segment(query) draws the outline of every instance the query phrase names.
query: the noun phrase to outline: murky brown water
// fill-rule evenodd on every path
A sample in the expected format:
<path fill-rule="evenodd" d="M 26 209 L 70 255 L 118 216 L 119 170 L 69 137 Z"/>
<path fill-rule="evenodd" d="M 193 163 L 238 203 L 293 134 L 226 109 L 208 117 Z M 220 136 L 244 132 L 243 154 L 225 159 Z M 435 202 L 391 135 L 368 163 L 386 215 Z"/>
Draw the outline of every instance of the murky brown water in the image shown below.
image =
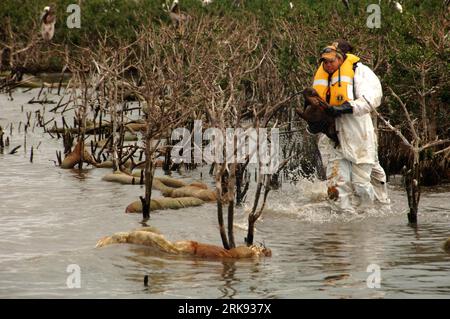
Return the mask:
<path fill-rule="evenodd" d="M 102 181 L 101 177 L 110 171 L 106 169 L 62 170 L 55 166 L 55 150 L 62 150 L 62 140 L 53 139 L 39 128 L 28 129 L 26 153 L 23 146 L 24 142 L 23 123 L 19 134 L 18 123 L 26 121 L 26 112 L 43 109 L 39 104 L 26 104 L 39 90 L 20 93 L 21 89 L 13 94 L 14 101 L 8 101 L 6 95 L 0 95 L 0 123 L 4 128 L 12 122 L 11 146 L 0 157 L 0 297 L 7 298 L 283 298 L 416 298 L 420 297 L 450 298 L 450 256 L 441 249 L 443 241 L 450 236 L 450 188 L 443 187 L 424 191 L 421 201 L 420 225 L 416 230 L 406 224 L 406 198 L 400 187 L 389 185 L 394 206 L 392 212 L 373 211 L 355 218 L 333 215 L 320 200 L 323 185 L 318 182 L 311 184 L 305 181 L 295 186 L 286 184 L 269 195 L 269 208 L 257 226 L 256 241 L 263 242 L 273 250 L 273 257 L 254 261 L 223 262 L 215 260 L 186 259 L 150 253 L 145 247 L 130 245 L 115 245 L 99 249 L 94 248 L 98 239 L 118 231 L 127 231 L 140 226 L 140 216 L 124 214 L 125 207 L 144 193 L 141 186 L 115 184 Z M 208 203 L 201 207 L 155 212 L 149 223 L 156 227 L 170 240 L 189 239 L 220 245 L 215 206 Z M 69 264 L 78 264 L 81 270 L 81 288 L 69 289 L 66 284 Z M 366 279 L 371 274 L 365 271 L 370 264 L 378 264 L 381 271 L 381 288 L 367 288 Z M 236 218 L 238 226 L 245 226 L 246 215 L 243 207 Z M 246 232 L 239 227 L 235 230 L 237 241 L 242 242 Z M 9 155 L 9 151 L 18 144 L 22 145 L 17 154 Z M 197 177 L 199 172 L 187 172 L 183 179 Z M 143 287 L 144 274 L 149 276 L 149 287 Z M 52 105 L 46 105 L 45 120 L 52 118 L 48 111 Z M 34 161 L 30 164 L 29 153 L 34 145 Z"/>

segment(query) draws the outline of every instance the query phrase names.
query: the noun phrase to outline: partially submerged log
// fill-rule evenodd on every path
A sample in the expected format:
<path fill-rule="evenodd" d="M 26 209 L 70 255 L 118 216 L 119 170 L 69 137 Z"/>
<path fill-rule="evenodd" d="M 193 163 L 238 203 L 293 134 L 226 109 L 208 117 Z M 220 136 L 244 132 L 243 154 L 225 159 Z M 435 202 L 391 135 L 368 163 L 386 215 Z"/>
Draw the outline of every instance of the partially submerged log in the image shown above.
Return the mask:
<path fill-rule="evenodd" d="M 25 79 L 17 83 L 16 86 L 26 88 L 42 88 L 40 87 L 50 88 L 57 87 L 57 84 L 54 84 L 37 80 L 27 79 Z"/>
<path fill-rule="evenodd" d="M 107 160 L 100 163 L 98 163 L 96 167 L 99 168 L 113 168 L 113 162 L 111 160 Z M 133 164 L 131 160 L 127 160 L 123 165 L 124 167 L 129 169 L 131 168 Z M 138 177 L 137 175 L 136 177 Z"/>
<path fill-rule="evenodd" d="M 201 243 L 189 240 L 185 241 L 170 242 L 162 235 L 146 229 L 141 229 L 129 232 L 120 232 L 103 238 L 98 241 L 96 245 L 97 248 L 113 244 L 124 243 L 142 245 L 156 249 L 159 252 L 177 255 L 183 255 L 204 258 L 242 258 L 265 257 L 271 257 L 271 250 L 262 246 L 241 246 L 227 250 L 219 246 Z"/>
<path fill-rule="evenodd" d="M 183 187 L 189 185 L 185 181 L 178 179 L 166 176 L 156 176 L 155 175 L 154 180 L 157 180 L 163 184 L 168 187 L 175 188 Z M 138 177 L 140 177 L 142 173 L 141 169 L 133 172 L 133 176 Z"/>
<path fill-rule="evenodd" d="M 164 163 L 164 160 L 160 159 L 158 159 L 153 163 L 154 167 L 163 167 Z M 144 161 L 140 163 L 135 166 L 135 168 L 143 169 L 145 168 L 145 164 L 146 162 Z"/>
<path fill-rule="evenodd" d="M 13 67 L 9 66 L 8 70 L 0 72 L 0 77 L 5 77 L 8 79 L 15 79 L 12 84 L 16 87 L 31 88 L 54 88 L 58 87 L 59 83 L 50 83 L 45 81 L 40 78 L 28 73 L 29 72 L 33 72 L 33 70 L 27 68 L 19 67 Z M 63 87 L 67 87 L 69 83 L 67 82 L 60 83 Z"/>
<path fill-rule="evenodd" d="M 60 167 L 63 169 L 70 169 L 74 167 L 76 165 L 82 162 L 84 162 L 90 164 L 94 166 L 97 166 L 97 162 L 95 160 L 88 151 L 84 149 L 84 143 L 81 141 L 79 141 L 71 153 L 68 154 L 62 162 Z M 83 151 L 83 154 L 80 153 Z"/>
<path fill-rule="evenodd" d="M 152 188 L 160 191 L 166 193 L 165 197 L 166 196 L 176 197 L 181 197 L 179 195 L 175 196 L 172 196 L 172 193 L 177 189 L 181 189 L 184 191 L 189 192 L 189 189 L 196 190 L 209 190 L 207 185 L 201 182 L 193 182 L 190 184 L 182 180 L 177 179 L 165 176 L 154 177 Z M 134 172 L 130 175 L 120 172 L 108 174 L 104 176 L 103 180 L 122 183 L 125 184 L 133 184 L 133 180 L 139 182 L 142 175 L 143 175 L 140 170 Z M 96 165 L 98 167 L 112 167 L 112 163 L 106 161 Z"/>
<path fill-rule="evenodd" d="M 193 182 L 189 185 L 192 186 L 202 189 L 208 189 L 208 187 L 205 183 L 199 182 Z"/>
<path fill-rule="evenodd" d="M 157 179 L 167 186 L 170 187 L 177 188 L 189 185 L 184 181 L 166 176 L 160 176 L 154 178 Z"/>
<path fill-rule="evenodd" d="M 127 174 L 123 172 L 119 171 L 105 175 L 102 179 L 106 181 L 117 182 L 123 184 L 141 184 L 141 177 L 143 179 L 143 175 L 141 171 L 135 172 L 131 175 Z M 170 193 L 174 190 L 173 189 L 187 185 L 188 184 L 184 182 L 173 178 L 160 176 L 162 177 L 154 177 L 153 182 L 152 188 L 163 192 Z M 110 164 L 112 168 L 112 162 L 107 161 L 98 165 L 98 167 L 109 167 Z M 142 179 L 142 183 L 145 181 Z"/>
<path fill-rule="evenodd" d="M 202 205 L 204 202 L 203 200 L 193 197 L 171 198 L 166 198 L 157 198 L 151 199 L 150 207 L 151 211 L 157 210 L 174 209 L 178 209 L 187 207 L 198 206 Z M 128 205 L 125 211 L 127 213 L 142 213 L 142 203 L 139 199 L 139 201 L 135 201 Z"/>
<path fill-rule="evenodd" d="M 189 185 L 185 182 L 169 177 L 161 176 L 159 177 L 154 177 L 152 184 L 152 188 L 160 191 L 166 197 L 178 198 L 187 197 L 194 197 L 206 202 L 216 201 L 216 193 L 208 188 L 206 184 L 198 182 L 194 182 Z M 128 184 L 141 185 L 145 182 L 141 178 L 140 174 L 133 176 L 119 171 L 105 175 L 102 179 L 103 181 L 115 182 L 123 184 Z"/>
<path fill-rule="evenodd" d="M 65 127 L 58 127 L 54 126 L 51 128 L 47 130 L 47 132 L 52 133 L 58 133 L 63 134 L 69 132 L 72 134 L 78 134 L 79 132 L 87 134 L 97 134 L 102 131 L 108 129 L 109 129 L 109 125 L 104 124 L 101 126 L 96 126 L 92 125 L 87 125 L 85 129 L 84 128 L 72 127 L 69 128 Z M 102 146 L 105 144 L 101 145 L 101 141 L 99 141 L 98 143 L 97 141 L 97 146 Z"/>
<path fill-rule="evenodd" d="M 125 128 L 129 130 L 129 131 L 133 133 L 136 132 L 146 132 L 147 128 L 147 124 L 145 123 L 129 123 L 125 125 Z"/>
<path fill-rule="evenodd" d="M 205 189 L 194 186 L 188 185 L 190 186 L 186 186 L 179 188 L 174 189 L 170 194 L 170 197 L 176 198 L 179 197 L 195 197 L 207 202 L 216 201 L 216 194 L 213 190 Z M 163 191 L 163 195 L 166 196 L 166 195 Z"/>
<path fill-rule="evenodd" d="M 137 185 L 142 184 L 141 179 L 140 177 L 135 177 L 127 174 L 120 171 L 116 171 L 116 172 L 108 174 L 104 176 L 103 176 L 102 180 L 110 182 L 114 182 L 122 184 L 135 184 Z"/>
<path fill-rule="evenodd" d="M 105 237 L 99 240 L 96 245 L 96 248 L 118 243 L 123 243 L 138 244 L 147 246 L 159 249 L 162 252 L 177 254 L 180 252 L 172 243 L 168 241 L 161 235 L 150 231 L 140 230 L 135 231 L 127 232 L 120 232 L 116 233 L 111 236 Z"/>
<path fill-rule="evenodd" d="M 158 177 L 154 177 L 152 184 L 152 189 L 154 189 L 158 190 L 162 192 L 164 196 L 169 196 L 170 198 L 169 194 L 176 188 L 168 186 L 161 181 Z"/>

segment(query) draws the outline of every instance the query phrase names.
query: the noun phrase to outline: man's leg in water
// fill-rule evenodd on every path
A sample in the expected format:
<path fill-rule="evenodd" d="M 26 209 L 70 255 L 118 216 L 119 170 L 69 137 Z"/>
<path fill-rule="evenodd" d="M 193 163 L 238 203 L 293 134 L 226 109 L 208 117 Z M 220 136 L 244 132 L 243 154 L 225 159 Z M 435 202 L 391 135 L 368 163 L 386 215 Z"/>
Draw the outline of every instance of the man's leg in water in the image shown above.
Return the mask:
<path fill-rule="evenodd" d="M 330 160 L 327 164 L 327 178 L 328 196 L 332 205 L 339 210 L 350 213 L 354 213 L 355 211 L 352 205 L 352 194 L 353 192 L 351 180 L 351 162 L 339 156 L 331 156 Z M 333 155 L 339 155 L 340 151 L 335 151 Z"/>
<path fill-rule="evenodd" d="M 390 204 L 390 200 L 388 195 L 387 186 L 386 175 L 384 170 L 380 164 L 377 159 L 372 169 L 371 178 L 371 183 L 373 187 L 376 201 L 377 201 L 383 204 Z"/>
<path fill-rule="evenodd" d="M 351 178 L 356 195 L 358 197 L 359 205 L 362 207 L 369 207 L 373 205 L 374 197 L 375 197 L 374 193 L 374 189 L 371 183 L 371 176 L 373 165 L 371 164 L 356 164 L 352 163 Z"/>

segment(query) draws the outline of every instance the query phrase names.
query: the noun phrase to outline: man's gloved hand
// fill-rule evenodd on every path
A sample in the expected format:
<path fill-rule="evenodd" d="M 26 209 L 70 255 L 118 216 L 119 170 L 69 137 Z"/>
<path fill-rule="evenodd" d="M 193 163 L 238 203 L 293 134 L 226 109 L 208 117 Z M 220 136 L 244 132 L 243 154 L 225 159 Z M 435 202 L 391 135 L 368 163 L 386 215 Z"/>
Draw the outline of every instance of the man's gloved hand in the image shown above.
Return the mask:
<path fill-rule="evenodd" d="M 343 114 L 349 114 L 353 113 L 353 109 L 350 103 L 348 102 L 344 102 L 344 103 L 338 106 L 331 106 L 325 110 L 330 116 L 334 117 L 338 117 L 342 115 Z"/>

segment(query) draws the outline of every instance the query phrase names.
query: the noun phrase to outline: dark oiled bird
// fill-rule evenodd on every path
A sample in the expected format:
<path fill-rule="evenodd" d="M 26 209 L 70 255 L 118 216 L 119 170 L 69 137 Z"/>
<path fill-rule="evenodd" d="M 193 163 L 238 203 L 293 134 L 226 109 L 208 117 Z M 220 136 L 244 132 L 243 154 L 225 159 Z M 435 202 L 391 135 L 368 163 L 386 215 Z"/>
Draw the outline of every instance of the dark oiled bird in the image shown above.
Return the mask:
<path fill-rule="evenodd" d="M 302 118 L 308 123 L 309 131 L 312 133 L 322 133 L 326 134 L 329 138 L 335 142 L 335 148 L 339 143 L 339 141 L 335 125 L 335 119 L 326 112 L 326 109 L 330 107 L 329 104 L 320 97 L 315 89 L 311 88 L 306 88 L 302 93 L 305 99 L 305 106 L 303 111 L 297 110 L 297 112 L 301 118 Z"/>

